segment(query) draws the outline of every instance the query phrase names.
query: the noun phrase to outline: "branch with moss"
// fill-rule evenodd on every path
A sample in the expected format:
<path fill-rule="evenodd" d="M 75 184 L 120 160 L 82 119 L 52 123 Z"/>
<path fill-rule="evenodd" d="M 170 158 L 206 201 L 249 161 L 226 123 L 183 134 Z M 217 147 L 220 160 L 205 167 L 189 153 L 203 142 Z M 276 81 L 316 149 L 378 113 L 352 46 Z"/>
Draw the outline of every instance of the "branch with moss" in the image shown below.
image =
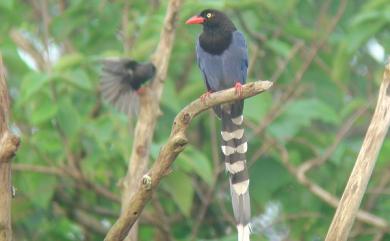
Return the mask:
<path fill-rule="evenodd" d="M 153 191 L 155 190 L 163 177 L 169 173 L 171 166 L 177 157 L 184 149 L 188 141 L 186 135 L 186 131 L 192 120 L 199 114 L 206 110 L 218 105 L 238 100 L 242 98 L 247 98 L 262 93 L 271 87 L 272 83 L 268 81 L 258 81 L 243 85 L 242 97 L 237 95 L 234 88 L 212 93 L 205 103 L 199 99 L 194 101 L 182 109 L 175 118 L 173 124 L 170 136 L 166 143 L 162 148 L 154 164 L 148 172 L 139 180 L 137 190 L 123 210 L 121 215 L 106 236 L 105 241 L 120 241 L 124 239 L 129 231 L 140 215 L 147 202 L 151 199 Z"/>

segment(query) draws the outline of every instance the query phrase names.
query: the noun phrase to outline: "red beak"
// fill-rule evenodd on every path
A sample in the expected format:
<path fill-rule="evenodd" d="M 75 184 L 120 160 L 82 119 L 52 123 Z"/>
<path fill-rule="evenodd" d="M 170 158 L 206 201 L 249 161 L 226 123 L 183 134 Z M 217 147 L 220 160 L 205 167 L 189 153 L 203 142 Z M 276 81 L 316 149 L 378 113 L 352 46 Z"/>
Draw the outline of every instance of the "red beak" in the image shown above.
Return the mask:
<path fill-rule="evenodd" d="M 198 16 L 194 16 L 192 17 L 186 21 L 186 24 L 201 24 L 205 22 L 205 18 Z"/>

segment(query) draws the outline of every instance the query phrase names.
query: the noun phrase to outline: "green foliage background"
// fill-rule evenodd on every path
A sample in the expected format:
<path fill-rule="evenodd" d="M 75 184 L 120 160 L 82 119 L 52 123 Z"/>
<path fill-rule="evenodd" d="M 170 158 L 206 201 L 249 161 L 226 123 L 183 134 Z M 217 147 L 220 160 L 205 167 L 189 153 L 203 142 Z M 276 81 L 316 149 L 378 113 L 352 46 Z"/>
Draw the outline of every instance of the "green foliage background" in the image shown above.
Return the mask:
<path fill-rule="evenodd" d="M 245 114 L 249 139 L 248 160 L 252 160 L 251 173 L 252 216 L 261 215 L 271 203 L 277 203 L 281 209 L 277 219 L 272 226 L 277 229 L 289 228 L 289 240 L 322 240 L 335 210 L 296 181 L 296 177 L 290 174 L 282 161 L 281 146 L 288 151 L 290 163 L 297 165 L 322 155 L 338 136 L 339 130 L 354 113 L 368 106 L 368 110 L 358 118 L 324 164 L 308 173 L 308 178 L 332 194 L 340 196 L 359 149 L 376 100 L 377 90 L 383 73 L 384 61 L 373 58 L 367 43 L 378 42 L 388 57 L 390 46 L 390 4 L 388 0 L 348 1 L 344 12 L 330 34 L 326 34 L 343 1 L 285 0 L 199 1 L 184 1 L 180 14 L 176 38 L 161 105 L 163 113 L 158 122 L 150 158 L 152 163 L 168 136 L 173 118 L 181 108 L 204 92 L 204 85 L 195 62 L 194 44 L 201 27 L 185 26 L 185 20 L 205 8 L 212 7 L 226 11 L 247 38 L 251 58 L 249 80 L 268 79 L 276 81 L 272 90 L 246 101 Z M 103 187 L 120 200 L 120 181 L 125 174 L 132 144 L 132 136 L 135 120 L 128 121 L 127 117 L 101 102 L 98 90 L 100 69 L 99 60 L 108 56 L 129 56 L 141 60 L 149 60 L 157 44 L 168 1 L 148 0 L 130 0 L 127 29 L 121 29 L 125 1 L 89 0 L 36 1 L 2 0 L 0 4 L 0 47 L 8 72 L 8 81 L 12 102 L 13 129 L 21 134 L 22 143 L 15 160 L 13 180 L 17 195 L 13 202 L 13 224 L 15 240 L 102 240 L 107 229 L 114 221 L 120 210 L 120 204 L 97 191 L 93 186 Z M 226 174 L 222 171 L 222 161 L 213 162 L 213 155 L 219 155 L 219 146 L 212 138 L 219 137 L 219 124 L 211 112 L 202 115 L 193 122 L 189 131 L 190 144 L 174 164 L 173 171 L 162 183 L 156 196 L 165 214 L 170 236 L 173 240 L 190 240 L 199 212 L 205 200 L 205 194 L 213 187 L 211 202 L 194 240 L 236 240 L 235 229 L 231 222 L 232 213 Z M 390 171 L 390 140 L 386 139 L 362 207 L 390 222 L 389 181 L 369 206 L 367 201 L 377 194 L 373 191 Z M 140 240 L 167 240 L 153 221 L 157 212 L 156 205 L 148 205 L 145 212 L 150 218 L 142 218 L 140 230 Z M 15 34 L 24 38 L 44 61 L 34 69 L 26 63 L 20 42 L 15 41 Z M 380 230 L 357 222 L 352 240 L 371 240 Z M 68 171 L 73 159 L 83 177 L 71 176 Z M 253 240 L 275 240 L 267 233 L 254 234 Z M 129 50 L 125 53 L 121 38 L 124 34 L 130 38 Z M 311 51 L 319 46 L 322 40 L 323 44 L 312 61 L 307 59 Z M 305 64 L 309 64 L 302 77 L 296 76 Z M 390 240 L 390 235 L 385 235 L 381 240 Z M 47 50 L 51 53 L 51 61 L 47 57 Z M 294 90 L 286 99 L 282 96 Z M 40 171 L 33 167 L 46 167 Z M 46 10 L 48 22 L 43 16 Z"/>

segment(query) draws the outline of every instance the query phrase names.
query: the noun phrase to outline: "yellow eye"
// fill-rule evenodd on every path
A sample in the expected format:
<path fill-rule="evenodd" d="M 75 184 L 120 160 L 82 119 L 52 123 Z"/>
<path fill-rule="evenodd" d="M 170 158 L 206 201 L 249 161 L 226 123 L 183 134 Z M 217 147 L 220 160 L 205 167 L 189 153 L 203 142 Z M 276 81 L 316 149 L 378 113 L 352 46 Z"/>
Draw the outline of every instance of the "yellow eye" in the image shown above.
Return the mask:
<path fill-rule="evenodd" d="M 212 14 L 211 13 L 207 13 L 206 17 L 207 15 L 207 18 L 211 18 L 212 16 Z"/>

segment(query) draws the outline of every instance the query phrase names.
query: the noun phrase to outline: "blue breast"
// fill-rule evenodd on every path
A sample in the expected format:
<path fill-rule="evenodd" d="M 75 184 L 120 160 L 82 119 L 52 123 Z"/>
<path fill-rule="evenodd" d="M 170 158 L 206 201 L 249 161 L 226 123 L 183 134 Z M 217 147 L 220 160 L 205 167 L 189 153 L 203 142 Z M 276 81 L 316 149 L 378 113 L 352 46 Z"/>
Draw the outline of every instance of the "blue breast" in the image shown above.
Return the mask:
<path fill-rule="evenodd" d="M 243 34 L 238 31 L 234 31 L 232 41 L 227 49 L 221 55 L 214 55 L 203 50 L 198 41 L 196 49 L 198 65 L 201 70 L 203 78 L 209 91 L 217 91 L 233 87 L 236 82 L 243 84 L 246 82 L 248 62 L 247 46 Z"/>

